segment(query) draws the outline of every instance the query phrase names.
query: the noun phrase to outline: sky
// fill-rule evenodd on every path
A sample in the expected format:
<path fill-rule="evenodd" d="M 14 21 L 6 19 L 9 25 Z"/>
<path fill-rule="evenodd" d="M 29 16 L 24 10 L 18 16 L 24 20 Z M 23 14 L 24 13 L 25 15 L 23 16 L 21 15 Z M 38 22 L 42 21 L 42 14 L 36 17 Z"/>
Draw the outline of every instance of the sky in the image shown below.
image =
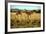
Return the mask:
<path fill-rule="evenodd" d="M 18 9 L 25 10 L 23 9 L 30 10 L 37 10 L 41 8 L 40 6 L 31 6 L 19 5 L 11 5 L 10 8 L 13 9 L 17 8 Z"/>

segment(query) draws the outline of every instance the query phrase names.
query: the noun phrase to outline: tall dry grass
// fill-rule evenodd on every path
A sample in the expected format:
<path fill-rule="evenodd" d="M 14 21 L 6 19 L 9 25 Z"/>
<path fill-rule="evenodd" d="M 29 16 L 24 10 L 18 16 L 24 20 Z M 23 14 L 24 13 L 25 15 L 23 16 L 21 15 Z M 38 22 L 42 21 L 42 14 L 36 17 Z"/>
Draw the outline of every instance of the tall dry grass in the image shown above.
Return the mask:
<path fill-rule="evenodd" d="M 16 12 L 14 12 L 12 13 L 11 11 L 11 28 L 23 28 L 34 27 L 40 27 L 40 25 L 41 21 L 40 23 L 41 18 L 41 14 L 39 13 L 37 13 L 33 12 L 32 14 L 28 15 L 27 13 L 23 12 L 20 14 L 16 14 Z"/>

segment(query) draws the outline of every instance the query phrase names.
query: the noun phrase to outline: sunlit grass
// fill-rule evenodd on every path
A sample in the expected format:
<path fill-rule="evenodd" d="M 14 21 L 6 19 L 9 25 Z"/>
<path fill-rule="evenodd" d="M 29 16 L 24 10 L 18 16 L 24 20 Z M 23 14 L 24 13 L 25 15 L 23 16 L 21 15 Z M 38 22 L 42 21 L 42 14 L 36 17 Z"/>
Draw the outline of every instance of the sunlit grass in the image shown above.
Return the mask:
<path fill-rule="evenodd" d="M 36 12 L 30 13 L 29 11 L 27 14 L 26 12 L 21 12 L 21 14 L 18 13 L 17 15 L 17 12 L 12 12 L 10 14 L 11 15 L 11 28 L 31 28 L 31 27 L 40 27 L 40 23 L 42 22 L 40 20 L 41 20 L 41 14 L 40 13 L 36 13 Z M 30 14 L 29 13 L 30 13 Z"/>

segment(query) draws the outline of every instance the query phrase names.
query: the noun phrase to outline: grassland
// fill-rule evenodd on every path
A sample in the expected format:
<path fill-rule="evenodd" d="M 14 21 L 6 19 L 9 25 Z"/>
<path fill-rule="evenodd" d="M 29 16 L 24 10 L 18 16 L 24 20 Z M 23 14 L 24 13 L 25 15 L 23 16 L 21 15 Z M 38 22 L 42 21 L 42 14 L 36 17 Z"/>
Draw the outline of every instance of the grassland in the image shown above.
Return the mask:
<path fill-rule="evenodd" d="M 10 15 L 11 20 L 10 18 L 11 21 L 11 28 L 29 28 L 40 27 L 41 21 L 41 11 L 39 10 L 17 10 L 13 9 L 15 10 L 11 10 Z"/>

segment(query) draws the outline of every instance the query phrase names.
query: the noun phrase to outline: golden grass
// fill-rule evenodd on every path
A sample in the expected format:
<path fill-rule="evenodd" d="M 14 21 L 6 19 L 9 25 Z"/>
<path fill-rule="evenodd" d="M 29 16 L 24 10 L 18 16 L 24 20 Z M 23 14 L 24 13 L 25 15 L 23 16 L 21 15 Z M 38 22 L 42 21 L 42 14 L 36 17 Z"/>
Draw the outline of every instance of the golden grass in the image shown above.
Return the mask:
<path fill-rule="evenodd" d="M 23 13 L 16 15 L 16 12 L 14 12 L 12 13 L 11 11 L 11 28 L 24 28 L 35 27 L 40 27 L 40 25 L 41 21 L 40 23 L 41 18 L 41 14 L 39 13 L 37 13 L 33 12 L 33 13 L 29 15 L 25 13 L 21 12 Z"/>

